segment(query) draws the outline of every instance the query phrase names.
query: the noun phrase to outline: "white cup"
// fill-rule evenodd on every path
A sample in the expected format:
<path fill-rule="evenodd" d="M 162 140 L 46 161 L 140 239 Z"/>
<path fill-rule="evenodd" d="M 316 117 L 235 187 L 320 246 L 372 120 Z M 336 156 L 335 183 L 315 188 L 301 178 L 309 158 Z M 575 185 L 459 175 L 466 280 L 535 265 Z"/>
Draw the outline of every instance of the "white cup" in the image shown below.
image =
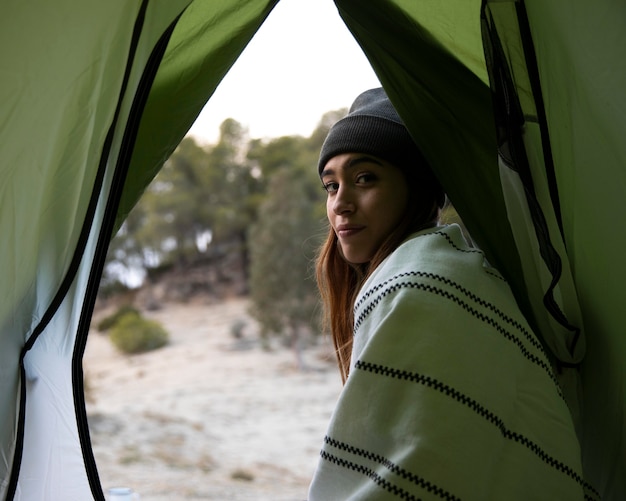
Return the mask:
<path fill-rule="evenodd" d="M 117 487 L 108 489 L 108 501 L 135 501 L 140 499 L 140 495 L 132 490 L 131 488 L 123 487 Z"/>

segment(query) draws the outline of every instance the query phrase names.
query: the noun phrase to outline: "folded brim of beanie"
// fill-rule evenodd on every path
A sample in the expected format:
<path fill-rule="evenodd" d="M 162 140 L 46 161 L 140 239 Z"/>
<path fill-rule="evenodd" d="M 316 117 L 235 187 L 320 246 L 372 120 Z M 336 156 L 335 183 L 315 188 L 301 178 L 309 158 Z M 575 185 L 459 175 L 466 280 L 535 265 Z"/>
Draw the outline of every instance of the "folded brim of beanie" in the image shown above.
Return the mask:
<path fill-rule="evenodd" d="M 389 162 L 399 168 L 423 162 L 423 157 L 404 125 L 388 119 L 370 115 L 349 115 L 339 121 L 331 128 L 321 150 L 318 171 L 320 176 L 327 162 L 334 156 L 345 153 L 362 153 L 369 154 Z"/>

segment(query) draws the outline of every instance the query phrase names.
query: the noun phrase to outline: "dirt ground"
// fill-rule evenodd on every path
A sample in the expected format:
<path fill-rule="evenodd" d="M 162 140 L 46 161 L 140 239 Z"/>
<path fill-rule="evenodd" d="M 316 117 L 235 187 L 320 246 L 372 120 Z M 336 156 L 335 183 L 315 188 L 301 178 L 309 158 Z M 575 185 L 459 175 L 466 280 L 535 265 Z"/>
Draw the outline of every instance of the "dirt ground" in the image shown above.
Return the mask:
<path fill-rule="evenodd" d="M 306 499 L 308 485 L 315 467 L 325 430 L 341 386 L 339 375 L 327 340 L 303 352 L 307 370 L 297 370 L 294 352 L 277 344 L 270 352 L 260 348 L 256 323 L 247 315 L 247 299 L 235 299 L 216 304 L 169 304 L 154 312 L 143 312 L 146 316 L 160 321 L 170 333 L 170 345 L 152 352 L 131 356 L 119 354 L 106 335 L 95 330 L 91 332 L 84 359 L 88 393 L 88 410 L 93 447 L 103 488 L 130 487 L 140 494 L 142 501 L 209 500 L 301 501 Z M 233 325 L 244 321 L 243 336 L 233 336 Z M 94 315 L 94 325 L 109 310 Z"/>

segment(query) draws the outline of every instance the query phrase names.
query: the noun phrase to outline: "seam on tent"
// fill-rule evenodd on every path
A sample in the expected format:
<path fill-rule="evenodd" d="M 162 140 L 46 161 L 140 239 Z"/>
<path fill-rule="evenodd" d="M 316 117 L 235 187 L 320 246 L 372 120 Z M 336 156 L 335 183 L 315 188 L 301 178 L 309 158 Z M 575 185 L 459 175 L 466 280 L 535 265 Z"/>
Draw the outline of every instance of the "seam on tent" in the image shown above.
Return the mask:
<path fill-rule="evenodd" d="M 580 328 L 571 324 L 555 300 L 554 292 L 562 273 L 562 261 L 551 241 L 544 213 L 537 200 L 521 132 L 524 122 L 524 117 L 500 39 L 496 29 L 492 13 L 487 13 L 488 1 L 484 0 L 481 12 L 487 67 L 491 84 L 498 138 L 498 153 L 507 167 L 518 173 L 522 182 L 541 256 L 552 277 L 549 285 L 543 296 L 543 305 L 555 321 L 573 333 L 573 339 L 569 348 L 573 354 L 581 333 Z M 572 364 L 561 361 L 547 345 L 546 347 L 559 367 L 576 367 L 580 364 Z M 521 8 L 520 3 L 516 1 L 516 9 Z M 527 67 L 529 55 L 525 54 Z M 533 92 L 540 92 L 540 89 L 533 88 Z"/>
<path fill-rule="evenodd" d="M 16 441 L 6 499 L 8 501 L 13 500 L 16 492 L 23 454 L 26 402 L 27 395 L 25 382 L 26 378 L 24 359 L 51 320 L 62 303 L 76 275 L 80 265 L 93 223 L 93 219 L 102 187 L 108 157 L 123 98 L 125 93 L 140 33 L 143 26 L 148 0 L 144 0 L 140 8 L 133 31 L 126 68 L 116 108 L 112 122 L 103 145 L 103 150 L 94 181 L 94 185 L 74 254 L 64 278 L 48 308 L 35 328 L 22 349 L 19 362 L 20 366 L 20 401 L 19 405 Z"/>
<path fill-rule="evenodd" d="M 556 178 L 550 138 L 538 67 L 536 54 L 533 42 L 526 8 L 524 2 L 516 2 L 516 11 L 519 23 L 521 40 L 529 79 L 536 108 L 542 144 L 545 170 L 549 192 L 559 230 L 565 245 L 559 193 Z"/>
<path fill-rule="evenodd" d="M 143 112 L 154 80 L 172 34 L 179 19 L 179 14 L 164 32 L 151 52 L 134 97 L 123 137 L 96 247 L 84 298 L 77 333 L 72 364 L 72 373 L 75 408 L 79 438 L 88 479 L 94 499 L 104 500 L 104 498 L 91 443 L 84 397 L 82 359 L 86 345 L 90 322 L 109 245 L 115 224 L 117 212 L 122 194 Z"/>

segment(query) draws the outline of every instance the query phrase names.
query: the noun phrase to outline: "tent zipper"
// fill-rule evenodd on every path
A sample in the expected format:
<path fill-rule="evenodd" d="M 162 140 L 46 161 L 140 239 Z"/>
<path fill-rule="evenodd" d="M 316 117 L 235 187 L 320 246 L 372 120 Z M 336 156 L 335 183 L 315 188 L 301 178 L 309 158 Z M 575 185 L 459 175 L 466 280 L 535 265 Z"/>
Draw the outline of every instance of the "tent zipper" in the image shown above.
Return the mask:
<path fill-rule="evenodd" d="M 79 437 L 88 478 L 94 499 L 104 500 L 104 497 L 91 444 L 88 421 L 86 412 L 83 379 L 82 359 L 86 345 L 90 324 L 109 245 L 115 224 L 117 212 L 121 198 L 143 112 L 153 83 L 171 36 L 180 16 L 178 16 L 164 32 L 155 45 L 150 55 L 135 94 L 124 133 L 101 227 L 85 294 L 78 327 L 72 367 L 72 374 L 74 393 L 74 401 Z"/>

